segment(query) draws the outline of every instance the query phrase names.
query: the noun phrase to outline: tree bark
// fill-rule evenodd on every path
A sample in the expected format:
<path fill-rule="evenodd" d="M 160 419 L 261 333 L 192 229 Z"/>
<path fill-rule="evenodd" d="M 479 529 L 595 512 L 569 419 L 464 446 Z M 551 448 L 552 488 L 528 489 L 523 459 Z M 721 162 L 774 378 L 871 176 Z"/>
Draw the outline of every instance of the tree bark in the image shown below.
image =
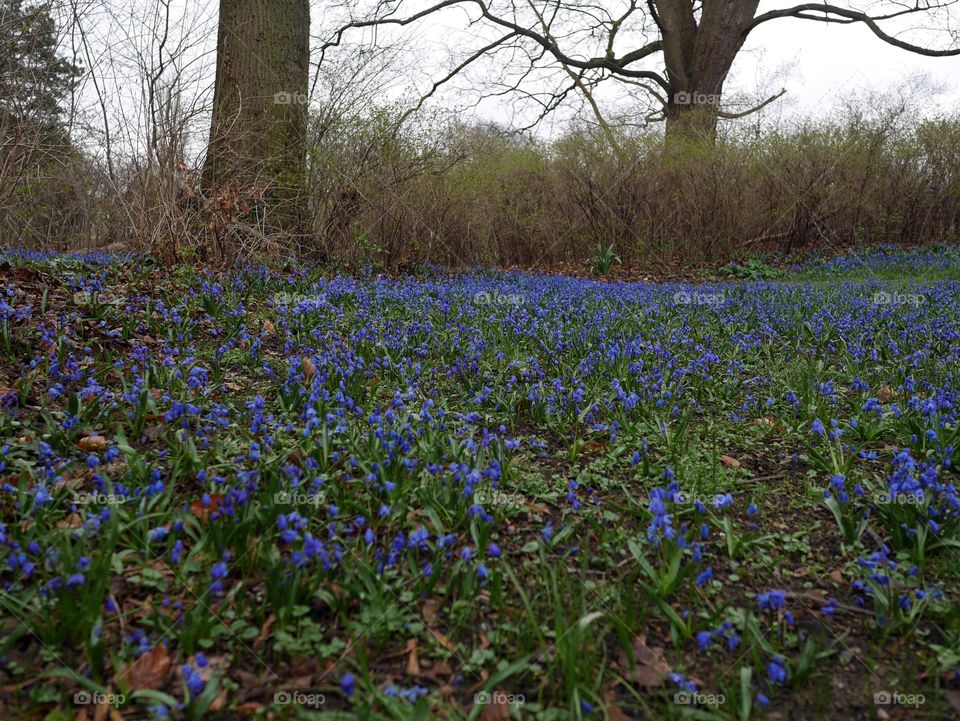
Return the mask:
<path fill-rule="evenodd" d="M 309 0 L 220 0 L 214 102 L 208 150 L 201 178 L 202 190 L 209 199 L 229 189 L 230 194 L 239 194 L 241 208 L 252 200 L 260 215 L 253 220 L 268 233 L 278 232 L 293 238 L 299 246 L 307 234 L 304 190 L 306 175 L 307 95 L 309 72 Z"/>
<path fill-rule="evenodd" d="M 693 0 L 654 0 L 661 32 L 667 78 L 673 90 L 666 107 L 666 133 L 668 141 L 693 139 L 711 142 L 715 140 L 723 87 L 732 65 L 746 38 L 744 31 L 751 23 L 759 5 L 759 0 L 712 0 L 705 2 L 698 22 L 695 16 Z"/>

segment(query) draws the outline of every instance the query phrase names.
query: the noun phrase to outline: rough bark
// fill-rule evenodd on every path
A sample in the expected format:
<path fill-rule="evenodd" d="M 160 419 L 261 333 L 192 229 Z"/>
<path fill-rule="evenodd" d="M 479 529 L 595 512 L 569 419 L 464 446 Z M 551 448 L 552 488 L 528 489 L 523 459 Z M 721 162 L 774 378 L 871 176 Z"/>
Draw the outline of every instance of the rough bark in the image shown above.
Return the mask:
<path fill-rule="evenodd" d="M 220 0 L 214 104 L 208 151 L 202 174 L 202 190 L 209 199 L 227 190 L 244 198 L 243 206 L 253 199 L 253 208 L 259 215 L 255 222 L 269 232 L 281 232 L 300 240 L 307 234 L 303 192 L 306 168 L 307 94 L 309 74 L 309 0 Z"/>
<path fill-rule="evenodd" d="M 654 0 L 663 41 L 663 52 L 667 77 L 673 90 L 665 110 L 668 140 L 693 137 L 712 141 L 716 135 L 717 123 L 724 83 L 746 36 L 743 31 L 751 24 L 760 0 L 711 0 L 705 3 L 698 23 L 695 17 L 693 0 Z"/>

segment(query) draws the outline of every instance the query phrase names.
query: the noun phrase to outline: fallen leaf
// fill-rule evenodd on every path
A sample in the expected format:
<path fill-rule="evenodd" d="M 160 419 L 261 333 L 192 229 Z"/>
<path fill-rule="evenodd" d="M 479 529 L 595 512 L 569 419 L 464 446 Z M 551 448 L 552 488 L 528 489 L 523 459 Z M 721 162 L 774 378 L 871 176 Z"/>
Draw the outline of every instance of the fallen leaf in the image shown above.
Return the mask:
<path fill-rule="evenodd" d="M 406 667 L 407 674 L 411 676 L 419 676 L 421 673 L 418 657 L 417 646 L 417 641 L 415 638 L 408 641 L 405 649 L 408 656 Z"/>
<path fill-rule="evenodd" d="M 211 712 L 215 712 L 221 710 L 225 705 L 227 701 L 227 692 L 225 688 L 214 700 L 210 705 L 208 709 Z"/>
<path fill-rule="evenodd" d="M 960 715 L 960 691 L 953 689 L 942 689 L 941 691 L 948 702 L 953 711 L 959 715 Z"/>
<path fill-rule="evenodd" d="M 455 645 L 442 633 L 431 628 L 430 632 L 432 635 L 443 648 L 452 653 L 455 653 Z"/>
<path fill-rule="evenodd" d="M 877 391 L 877 398 L 880 403 L 888 403 L 896 397 L 895 391 L 887 384 L 882 384 Z"/>
<path fill-rule="evenodd" d="M 168 650 L 163 644 L 159 644 L 150 651 L 144 654 L 131 664 L 126 664 L 120 667 L 116 679 L 119 685 L 132 691 L 141 689 L 156 690 L 162 688 L 171 669 L 171 658 Z"/>
<path fill-rule="evenodd" d="M 843 577 L 841 572 L 838 568 L 830 572 L 830 577 L 835 583 L 839 584 L 843 584 Z"/>
<path fill-rule="evenodd" d="M 101 436 L 94 435 L 82 437 L 77 443 L 77 446 L 82 450 L 86 452 L 99 452 L 105 450 L 107 445 L 107 439 Z"/>
<path fill-rule="evenodd" d="M 424 602 L 421 610 L 421 614 L 426 624 L 431 627 L 437 625 L 439 618 L 439 612 L 441 605 L 440 600 L 432 598 Z"/>
<path fill-rule="evenodd" d="M 58 521 L 56 524 L 57 528 L 81 528 L 83 525 L 83 521 L 80 515 L 76 513 L 72 513 Z"/>
<path fill-rule="evenodd" d="M 315 365 L 311 359 L 307 357 L 303 357 L 302 362 L 304 376 L 306 379 L 310 379 L 315 375 L 316 369 Z"/>
<path fill-rule="evenodd" d="M 110 706 L 105 695 L 103 699 L 94 710 L 93 721 L 106 721 L 109 713 Z"/>
<path fill-rule="evenodd" d="M 622 707 L 617 704 L 615 694 L 612 686 L 607 688 L 604 694 L 604 702 L 607 721 L 630 721 L 629 717 L 627 716 Z"/>
<path fill-rule="evenodd" d="M 209 519 L 210 514 L 217 511 L 223 503 L 224 497 L 222 494 L 210 494 L 210 501 L 209 505 L 205 506 L 202 499 L 195 499 L 191 504 L 191 513 L 202 522 L 206 523 Z"/>
<path fill-rule="evenodd" d="M 509 721 L 510 717 L 508 704 L 504 703 L 507 699 L 507 694 L 495 689 L 492 693 L 486 694 L 488 702 L 484 704 L 479 717 L 480 721 Z"/>
<path fill-rule="evenodd" d="M 264 334 L 271 334 L 275 332 L 275 327 L 273 323 L 268 320 L 264 320 L 262 327 Z"/>
<path fill-rule="evenodd" d="M 636 661 L 636 667 L 632 675 L 632 680 L 641 687 L 648 688 L 659 688 L 663 681 L 670 674 L 671 669 L 663 657 L 663 650 L 659 648 L 651 648 L 646 645 L 646 640 L 644 636 L 634 638 L 633 649 Z"/>
<path fill-rule="evenodd" d="M 742 464 L 740 461 L 728 455 L 721 455 L 720 458 L 721 461 L 725 466 L 733 468 L 740 468 Z"/>

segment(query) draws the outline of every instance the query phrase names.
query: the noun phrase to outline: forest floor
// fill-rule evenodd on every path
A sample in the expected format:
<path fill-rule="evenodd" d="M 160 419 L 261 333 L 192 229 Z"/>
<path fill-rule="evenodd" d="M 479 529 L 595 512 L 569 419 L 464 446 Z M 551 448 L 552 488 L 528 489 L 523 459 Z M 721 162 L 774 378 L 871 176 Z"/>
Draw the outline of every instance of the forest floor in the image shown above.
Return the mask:
<path fill-rule="evenodd" d="M 9 252 L 0 255 L 0 569 L 0 716 L 4 719 L 539 719 L 944 719 L 960 715 L 960 500 L 956 491 L 960 373 L 960 253 L 950 248 L 877 251 L 778 269 L 757 262 L 718 269 L 699 282 L 640 282 L 501 271 L 348 277 L 313 268 L 163 269 L 147 260 Z"/>

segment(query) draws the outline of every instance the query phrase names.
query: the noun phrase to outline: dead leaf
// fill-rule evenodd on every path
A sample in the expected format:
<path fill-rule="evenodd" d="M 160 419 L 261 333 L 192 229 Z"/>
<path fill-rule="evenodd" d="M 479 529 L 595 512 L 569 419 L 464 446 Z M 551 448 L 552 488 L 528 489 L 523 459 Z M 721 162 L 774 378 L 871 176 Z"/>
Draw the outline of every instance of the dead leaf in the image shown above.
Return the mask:
<path fill-rule="evenodd" d="M 105 450 L 107 445 L 107 439 L 101 436 L 94 435 L 82 437 L 77 443 L 77 446 L 82 450 L 86 452 L 99 452 Z"/>
<path fill-rule="evenodd" d="M 262 328 L 264 334 L 271 334 L 275 332 L 275 327 L 273 323 L 268 320 L 264 320 Z"/>
<path fill-rule="evenodd" d="M 651 648 L 646 645 L 646 640 L 644 636 L 639 636 L 634 638 L 633 649 L 636 661 L 636 668 L 632 675 L 632 680 L 641 687 L 648 688 L 656 688 L 660 687 L 664 679 L 668 677 L 671 672 L 671 668 L 665 659 L 661 648 Z"/>
<path fill-rule="evenodd" d="M 942 689 L 941 691 L 948 702 L 952 710 L 960 716 L 960 691 L 953 689 Z"/>
<path fill-rule="evenodd" d="M 221 710 L 225 705 L 227 701 L 227 692 L 225 688 L 214 700 L 210 705 L 208 710 L 211 712 L 215 712 Z"/>
<path fill-rule="evenodd" d="M 440 600 L 432 598 L 424 602 L 421 610 L 421 614 L 426 624 L 431 627 L 437 625 L 439 618 L 439 612 L 441 605 Z"/>
<path fill-rule="evenodd" d="M 455 645 L 443 633 L 431 628 L 429 630 L 432 635 L 443 648 L 452 653 L 456 653 Z"/>
<path fill-rule="evenodd" d="M 839 569 L 836 569 L 830 572 L 830 577 L 835 583 L 839 584 L 843 584 L 843 575 Z"/>
<path fill-rule="evenodd" d="M 304 376 L 306 379 L 310 379 L 315 375 L 316 369 L 315 365 L 311 359 L 307 357 L 303 357 L 302 362 Z"/>
<path fill-rule="evenodd" d="M 70 529 L 81 528 L 83 525 L 83 521 L 80 515 L 76 513 L 72 513 L 58 521 L 55 525 L 59 528 L 72 528 Z"/>
<path fill-rule="evenodd" d="M 743 464 L 738 460 L 728 455 L 720 455 L 720 459 L 724 466 L 734 468 L 740 468 Z"/>
<path fill-rule="evenodd" d="M 94 710 L 93 721 L 106 721 L 107 719 L 110 708 L 106 695 L 104 697 Z"/>
<path fill-rule="evenodd" d="M 504 702 L 508 698 L 506 694 L 498 690 L 495 690 L 488 695 L 488 703 L 485 703 L 479 717 L 480 721 L 509 721 L 510 717 L 509 710 L 509 706 Z"/>
<path fill-rule="evenodd" d="M 144 654 L 130 665 L 126 664 L 119 669 L 116 679 L 119 685 L 132 691 L 140 689 L 157 690 L 163 687 L 171 668 L 171 658 L 168 650 L 163 644 L 159 644 L 150 651 Z"/>
<path fill-rule="evenodd" d="M 209 519 L 210 514 L 216 512 L 223 503 L 224 498 L 223 494 L 210 494 L 210 501 L 209 505 L 205 506 L 202 498 L 194 500 L 191 504 L 191 511 L 195 517 L 199 519 L 201 522 L 206 523 Z"/>
<path fill-rule="evenodd" d="M 604 696 L 604 701 L 607 721 L 630 721 L 629 717 L 627 716 L 622 707 L 617 704 L 613 686 L 608 686 L 605 691 Z"/>
<path fill-rule="evenodd" d="M 262 703 L 254 701 L 249 701 L 239 705 L 235 708 L 235 712 L 244 715 L 250 715 L 255 713 L 263 707 Z"/>
<path fill-rule="evenodd" d="M 415 638 L 409 640 L 405 650 L 408 655 L 406 669 L 407 674 L 411 676 L 419 676 L 421 673 L 418 657 L 417 646 L 417 641 Z"/>
<path fill-rule="evenodd" d="M 877 391 L 877 398 L 880 403 L 888 403 L 897 397 L 895 392 L 888 384 L 882 384 Z"/>

